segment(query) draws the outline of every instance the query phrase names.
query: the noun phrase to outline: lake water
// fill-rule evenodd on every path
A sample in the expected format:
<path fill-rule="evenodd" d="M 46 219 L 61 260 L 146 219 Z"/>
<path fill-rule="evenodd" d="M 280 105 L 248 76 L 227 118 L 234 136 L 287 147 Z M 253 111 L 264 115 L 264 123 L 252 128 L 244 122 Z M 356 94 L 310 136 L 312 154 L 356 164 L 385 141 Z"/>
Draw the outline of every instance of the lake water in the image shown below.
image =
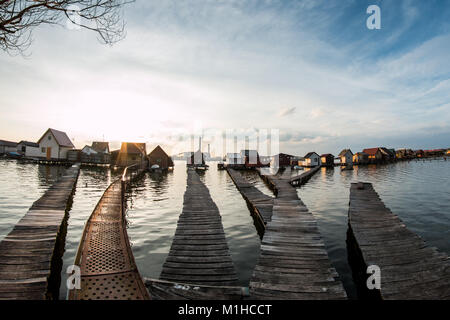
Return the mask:
<path fill-rule="evenodd" d="M 450 255 L 450 161 L 434 160 L 430 161 L 414 161 L 376 166 L 357 167 L 352 171 L 342 171 L 338 168 L 323 169 L 314 175 L 308 183 L 298 190 L 298 194 L 318 221 L 331 261 L 339 273 L 350 298 L 356 298 L 355 291 L 347 261 L 346 240 L 349 193 L 350 183 L 356 181 L 371 182 L 387 206 L 404 220 L 407 226 L 426 240 L 430 244 Z M 134 183 L 128 193 L 128 231 L 138 269 L 144 277 L 158 278 L 169 251 L 179 215 L 182 209 L 183 196 L 186 186 L 186 169 L 183 162 L 176 161 L 175 170 L 164 175 L 148 173 Z M 201 175 L 220 211 L 231 254 L 237 270 L 240 284 L 247 286 L 258 256 L 260 240 L 246 204 L 226 172 L 216 170 L 216 163 L 210 163 L 210 169 Z M 34 201 L 38 199 L 63 171 L 63 167 L 53 167 L 19 162 L 12 160 L 0 160 L 0 218 L 0 239 L 10 232 Z M 60 298 L 65 299 L 66 291 L 64 270 L 73 263 L 85 223 L 106 188 L 120 173 L 104 168 L 82 168 L 69 217 Z M 254 171 L 245 176 L 266 194 L 273 195 Z"/>

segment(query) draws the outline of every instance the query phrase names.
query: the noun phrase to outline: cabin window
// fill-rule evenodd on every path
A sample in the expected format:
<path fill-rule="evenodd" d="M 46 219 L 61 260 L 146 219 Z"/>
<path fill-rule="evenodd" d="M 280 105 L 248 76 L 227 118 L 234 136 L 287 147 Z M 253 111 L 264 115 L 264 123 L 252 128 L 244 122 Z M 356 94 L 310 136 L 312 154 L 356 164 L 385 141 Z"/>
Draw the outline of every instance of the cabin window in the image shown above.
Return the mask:
<path fill-rule="evenodd" d="M 26 152 L 26 146 L 22 146 L 22 152 Z"/>
<path fill-rule="evenodd" d="M 41 150 L 42 153 L 45 153 L 46 152 L 46 148 L 44 147 L 42 147 Z"/>
<path fill-rule="evenodd" d="M 49 140 L 51 140 L 51 136 L 49 134 L 48 139 Z"/>

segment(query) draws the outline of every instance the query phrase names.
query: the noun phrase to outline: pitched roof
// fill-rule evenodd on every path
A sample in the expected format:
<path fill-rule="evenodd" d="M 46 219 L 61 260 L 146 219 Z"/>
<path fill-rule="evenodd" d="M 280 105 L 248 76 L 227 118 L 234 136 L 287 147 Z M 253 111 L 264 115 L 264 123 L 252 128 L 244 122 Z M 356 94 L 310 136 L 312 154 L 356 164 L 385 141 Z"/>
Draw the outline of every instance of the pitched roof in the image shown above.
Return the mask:
<path fill-rule="evenodd" d="M 367 148 L 369 149 L 364 149 L 363 152 L 369 155 L 375 155 L 379 149 L 380 148 Z"/>
<path fill-rule="evenodd" d="M 330 156 L 334 158 L 334 156 L 332 154 L 328 153 L 326 154 L 322 154 L 321 157 L 329 157 Z"/>
<path fill-rule="evenodd" d="M 142 154 L 146 155 L 146 145 L 147 144 L 143 143 L 123 142 L 121 146 L 120 153 L 135 154 Z"/>
<path fill-rule="evenodd" d="M 106 152 L 108 153 L 109 151 L 109 143 L 107 142 L 92 142 L 92 149 L 96 150 L 95 151 L 103 153 Z"/>
<path fill-rule="evenodd" d="M 26 146 L 35 147 L 39 147 L 39 144 L 38 143 L 26 141 L 23 140 L 21 141 L 17 144 L 22 144 Z"/>
<path fill-rule="evenodd" d="M 313 154 L 317 154 L 315 155 L 320 156 L 315 152 L 310 152 L 306 154 L 304 158 L 310 158 Z"/>
<path fill-rule="evenodd" d="M 17 145 L 17 143 L 9 141 L 4 140 L 0 140 L 0 145 L 12 147 L 16 147 Z"/>
<path fill-rule="evenodd" d="M 48 131 L 50 131 L 54 137 L 59 146 L 66 147 L 75 148 L 75 147 L 70 139 L 65 132 L 49 128 L 44 134 L 38 141 L 39 144 L 43 138 L 44 138 Z"/>
<path fill-rule="evenodd" d="M 344 149 L 339 153 L 338 157 L 342 157 L 343 156 L 348 152 L 352 153 L 353 154 L 351 150 L 349 149 Z"/>
<path fill-rule="evenodd" d="M 153 149 L 148 156 L 151 156 L 156 153 L 162 153 L 164 156 L 169 157 L 167 153 L 158 145 L 158 146 Z"/>
<path fill-rule="evenodd" d="M 388 149 L 384 147 L 381 147 L 379 148 L 381 152 L 386 154 L 389 155 L 394 156 L 395 154 L 395 149 L 393 152 L 393 149 Z"/>

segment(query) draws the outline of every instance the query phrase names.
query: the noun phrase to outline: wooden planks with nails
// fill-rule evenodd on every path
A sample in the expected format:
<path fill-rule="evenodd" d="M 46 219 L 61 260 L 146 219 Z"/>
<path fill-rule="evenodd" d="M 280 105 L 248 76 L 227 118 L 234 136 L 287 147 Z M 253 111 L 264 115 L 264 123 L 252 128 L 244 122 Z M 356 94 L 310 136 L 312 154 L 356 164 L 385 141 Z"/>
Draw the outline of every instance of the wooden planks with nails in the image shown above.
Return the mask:
<path fill-rule="evenodd" d="M 267 223 L 261 245 L 260 256 L 252 276 L 250 284 L 250 298 L 255 299 L 303 299 L 307 300 L 324 299 L 343 299 L 347 297 L 341 282 L 335 278 L 339 276 L 331 264 L 315 219 L 298 196 L 296 190 L 291 184 L 291 171 L 287 168 L 282 175 L 263 176 L 273 188 L 277 196 L 274 200 L 272 219 Z"/>
<path fill-rule="evenodd" d="M 67 213 L 71 205 L 71 201 L 80 169 L 79 165 L 74 165 L 66 170 L 62 176 L 45 192 L 43 196 L 34 203 L 27 213 L 16 225 L 0 244 L 0 299 L 40 300 L 47 299 L 58 299 L 61 275 L 62 257 L 64 250 L 65 237 L 67 228 Z"/>
<path fill-rule="evenodd" d="M 249 296 L 247 287 L 231 286 L 198 285 L 186 284 L 156 279 L 145 279 L 145 284 L 149 291 L 153 299 L 158 300 L 242 300 L 248 298 Z"/>
<path fill-rule="evenodd" d="M 126 230 L 127 226 L 125 216 L 122 191 L 124 187 L 120 179 L 111 184 L 105 192 L 94 210 L 85 227 L 74 265 L 80 266 L 81 276 L 81 288 L 69 290 L 69 300 L 146 300 L 150 297 L 136 266 Z"/>
<path fill-rule="evenodd" d="M 183 211 L 179 218 L 173 242 L 168 256 L 163 266 L 160 279 L 179 283 L 215 286 L 230 286 L 237 283 L 237 275 L 229 251 L 219 211 L 212 199 L 207 188 L 200 179 L 199 175 L 192 169 L 188 169 L 187 186 L 184 198 Z"/>
<path fill-rule="evenodd" d="M 399 217 L 391 212 L 384 204 L 370 183 L 352 183 L 350 191 L 349 224 L 350 241 L 356 256 L 360 261 L 351 266 L 362 270 L 353 270 L 353 274 L 365 274 L 361 279 L 356 279 L 364 288 L 367 277 L 366 268 L 371 265 L 377 265 L 380 269 L 381 287 L 379 293 L 381 298 L 398 300 L 413 299 L 450 299 L 450 261 L 448 256 L 434 248 L 428 246 L 423 239 L 408 229 Z"/>

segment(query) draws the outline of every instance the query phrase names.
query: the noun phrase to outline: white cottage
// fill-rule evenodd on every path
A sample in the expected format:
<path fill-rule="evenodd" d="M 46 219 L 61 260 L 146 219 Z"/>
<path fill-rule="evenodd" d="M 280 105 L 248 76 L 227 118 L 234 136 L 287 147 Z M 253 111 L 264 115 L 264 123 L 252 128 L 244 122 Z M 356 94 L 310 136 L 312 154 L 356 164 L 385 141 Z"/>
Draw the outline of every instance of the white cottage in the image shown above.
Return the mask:
<path fill-rule="evenodd" d="M 321 165 L 320 155 L 315 152 L 310 152 L 305 155 L 303 163 L 303 166 L 308 167 L 313 167 Z"/>
<path fill-rule="evenodd" d="M 67 160 L 67 151 L 75 148 L 73 144 L 70 139 L 65 132 L 64 132 L 49 128 L 45 133 L 38 141 L 40 152 L 40 158 L 44 158 L 48 160 Z"/>
<path fill-rule="evenodd" d="M 17 146 L 17 152 L 22 155 L 23 155 L 27 158 L 39 158 L 41 154 L 39 146 L 39 144 L 34 142 L 24 141 L 20 141 Z"/>

